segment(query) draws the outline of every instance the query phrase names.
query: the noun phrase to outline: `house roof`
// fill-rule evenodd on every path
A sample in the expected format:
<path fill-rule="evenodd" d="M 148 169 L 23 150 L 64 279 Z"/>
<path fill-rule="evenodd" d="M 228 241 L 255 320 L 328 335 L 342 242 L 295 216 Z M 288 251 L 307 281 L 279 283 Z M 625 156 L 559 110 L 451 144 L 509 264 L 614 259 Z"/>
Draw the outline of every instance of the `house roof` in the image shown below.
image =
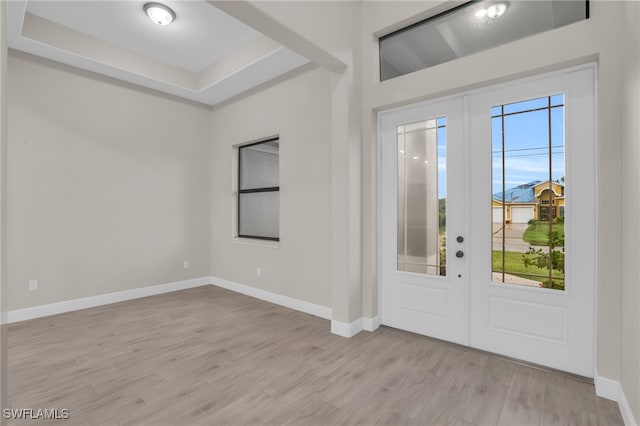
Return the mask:
<path fill-rule="evenodd" d="M 550 181 L 540 181 L 538 180 L 530 182 L 505 190 L 505 199 L 504 201 L 502 192 L 493 193 L 493 199 L 499 202 L 514 203 L 534 203 L 536 195 L 534 189 L 544 183 L 548 183 Z M 556 182 L 553 183 L 564 187 L 563 184 Z M 560 196 L 560 193 L 555 195 Z"/>
<path fill-rule="evenodd" d="M 501 202 L 505 201 L 508 203 L 531 203 L 535 201 L 534 187 L 538 185 L 544 181 L 533 181 L 528 183 L 523 184 L 516 187 L 505 190 L 505 196 L 503 201 L 503 192 L 493 193 L 493 199 Z"/>
<path fill-rule="evenodd" d="M 548 187 L 549 182 L 548 180 L 546 181 L 537 181 L 540 183 L 535 184 L 534 187 L 537 187 L 541 185 L 546 184 Z M 555 185 L 562 187 L 564 187 L 564 184 L 560 182 L 556 181 L 551 182 Z"/>

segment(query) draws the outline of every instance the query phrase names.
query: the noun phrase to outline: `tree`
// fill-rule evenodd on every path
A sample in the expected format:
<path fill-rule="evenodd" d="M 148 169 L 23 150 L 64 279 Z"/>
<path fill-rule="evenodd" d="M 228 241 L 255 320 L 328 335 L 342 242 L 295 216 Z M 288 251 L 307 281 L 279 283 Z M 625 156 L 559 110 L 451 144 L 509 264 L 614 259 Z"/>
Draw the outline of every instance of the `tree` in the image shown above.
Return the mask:
<path fill-rule="evenodd" d="M 533 266 L 544 269 L 548 269 L 551 265 L 551 269 L 559 271 L 564 277 L 565 267 L 564 238 L 558 231 L 551 231 L 547 234 L 549 238 L 549 251 L 547 252 L 541 249 L 535 249 L 530 246 L 527 252 L 522 255 L 522 259 L 525 267 Z M 564 289 L 564 284 L 559 282 L 552 281 L 550 284 L 548 281 L 546 287 Z M 562 247 L 562 250 L 555 250 L 556 247 Z"/>
<path fill-rule="evenodd" d="M 446 260 L 447 262 L 446 253 L 446 237 L 441 237 L 442 239 L 441 247 L 442 247 L 439 251 L 439 275 L 444 276 L 446 276 Z"/>
<path fill-rule="evenodd" d="M 439 228 L 442 232 L 445 229 L 446 225 L 446 198 L 441 198 L 443 199 L 439 199 Z"/>

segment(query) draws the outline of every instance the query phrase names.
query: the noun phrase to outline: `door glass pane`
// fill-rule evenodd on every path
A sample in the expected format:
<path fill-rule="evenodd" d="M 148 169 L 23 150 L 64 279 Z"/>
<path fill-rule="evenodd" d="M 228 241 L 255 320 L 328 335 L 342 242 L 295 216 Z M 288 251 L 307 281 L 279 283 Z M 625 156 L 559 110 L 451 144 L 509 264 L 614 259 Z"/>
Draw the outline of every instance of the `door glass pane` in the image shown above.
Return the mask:
<path fill-rule="evenodd" d="M 398 193 L 397 270 L 434 275 L 446 275 L 446 119 L 441 117 L 419 122 L 397 126 L 398 172 Z"/>
<path fill-rule="evenodd" d="M 491 107 L 492 120 L 492 280 L 505 283 L 564 290 L 564 258 L 565 167 L 564 148 L 564 95 L 551 96 Z"/>

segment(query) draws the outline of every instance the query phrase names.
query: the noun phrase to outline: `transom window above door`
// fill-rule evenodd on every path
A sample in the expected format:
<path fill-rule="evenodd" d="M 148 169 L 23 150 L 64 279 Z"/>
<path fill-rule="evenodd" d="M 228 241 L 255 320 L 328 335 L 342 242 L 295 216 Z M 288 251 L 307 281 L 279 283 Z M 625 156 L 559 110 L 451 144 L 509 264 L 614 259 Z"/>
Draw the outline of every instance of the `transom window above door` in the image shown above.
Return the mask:
<path fill-rule="evenodd" d="M 584 20 L 589 18 L 589 2 L 581 0 L 502 0 L 470 1 L 454 8 L 386 35 L 379 38 L 380 82 L 463 57 L 517 40 Z"/>

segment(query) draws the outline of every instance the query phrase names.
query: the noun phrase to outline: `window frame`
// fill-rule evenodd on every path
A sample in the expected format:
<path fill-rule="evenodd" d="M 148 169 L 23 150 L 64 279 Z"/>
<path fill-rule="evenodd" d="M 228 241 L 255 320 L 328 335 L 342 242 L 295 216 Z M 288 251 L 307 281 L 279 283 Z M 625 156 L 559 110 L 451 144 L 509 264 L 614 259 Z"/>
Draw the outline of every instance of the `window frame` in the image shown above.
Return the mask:
<path fill-rule="evenodd" d="M 558 213 L 555 206 L 542 206 L 540 211 L 540 220 L 543 221 L 547 221 L 556 219 L 558 217 Z"/>
<path fill-rule="evenodd" d="M 280 240 L 279 232 L 277 237 L 258 236 L 241 233 L 241 195 L 245 194 L 267 192 L 280 192 L 280 186 L 245 189 L 241 189 L 242 163 L 242 149 L 271 142 L 278 141 L 278 145 L 279 147 L 280 137 L 278 136 L 271 137 L 242 145 L 238 145 L 237 168 L 237 198 L 236 203 L 237 238 L 254 239 L 279 242 Z M 280 156 L 278 151 L 278 165 Z M 278 175 L 278 185 L 280 179 Z"/>
<path fill-rule="evenodd" d="M 461 10 L 472 6 L 478 3 L 482 3 L 482 0 L 467 0 L 446 10 L 424 18 L 400 28 L 394 29 L 388 32 L 384 32 L 377 36 L 376 45 L 377 49 L 378 69 L 377 82 L 380 83 L 397 78 L 435 66 L 452 61 L 450 60 L 433 65 L 428 66 L 406 73 L 400 74 L 396 76 L 383 79 L 383 69 L 382 62 L 381 45 L 384 40 L 411 30 L 417 27 L 425 25 L 453 14 Z M 591 19 L 590 0 L 585 0 L 585 21 Z M 523 38 L 516 38 L 488 48 L 490 50 L 505 44 L 511 43 L 518 40 L 522 40 Z M 525 38 L 541 34 L 551 30 L 546 30 L 524 37 Z M 564 26 L 574 24 L 583 20 L 579 20 L 553 29 L 561 28 Z M 469 55 L 464 55 L 452 60 L 460 59 Z M 488 50 L 485 49 L 474 53 L 478 53 Z"/>

